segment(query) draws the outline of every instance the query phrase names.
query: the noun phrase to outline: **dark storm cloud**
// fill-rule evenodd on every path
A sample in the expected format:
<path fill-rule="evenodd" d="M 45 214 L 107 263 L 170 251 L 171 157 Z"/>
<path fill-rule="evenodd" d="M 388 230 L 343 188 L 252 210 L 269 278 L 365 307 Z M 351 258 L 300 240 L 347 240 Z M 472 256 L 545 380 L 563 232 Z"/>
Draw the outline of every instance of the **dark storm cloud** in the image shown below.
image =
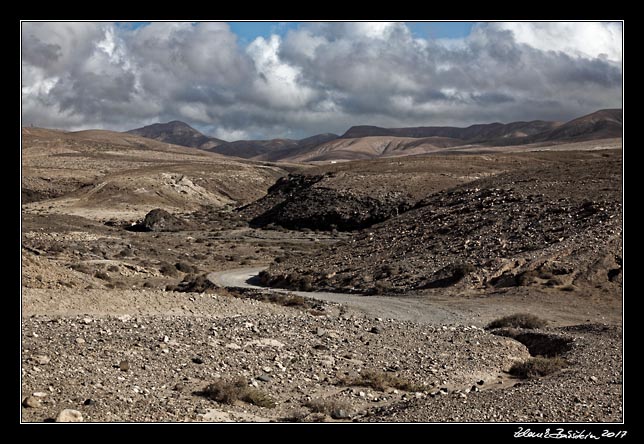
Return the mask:
<path fill-rule="evenodd" d="M 569 63 L 562 63 L 558 65 L 558 71 L 552 75 L 557 74 L 559 79 L 563 82 L 582 85 L 587 84 L 606 88 L 621 87 L 621 70 L 616 66 L 611 65 L 599 59 L 589 60 L 583 60 L 579 63 L 575 63 L 567 57 Z"/>
<path fill-rule="evenodd" d="M 299 137 L 322 132 L 344 132 L 350 125 L 365 124 L 387 126 L 442 125 L 467 125 L 484 122 L 541 119 L 563 120 L 602 108 L 621 106 L 621 25 L 612 23 L 577 24 L 511 23 L 478 24 L 466 39 L 435 40 L 416 37 L 403 23 L 306 23 L 281 37 L 257 38 L 244 48 L 226 23 L 154 23 L 133 30 L 108 23 L 23 23 L 22 52 L 23 122 L 45 127 L 129 129 L 158 121 L 182 120 L 224 139 L 248 137 Z"/>
<path fill-rule="evenodd" d="M 23 36 L 22 43 L 23 61 L 34 66 L 45 68 L 58 60 L 61 56 L 62 52 L 60 46 L 56 44 L 51 44 L 43 42 L 30 33 Z"/>
<path fill-rule="evenodd" d="M 472 94 L 471 93 L 470 97 L 475 103 L 483 105 L 497 105 L 503 103 L 514 102 L 514 98 L 506 94 L 491 92 L 492 93 Z"/>
<path fill-rule="evenodd" d="M 192 103 L 201 103 L 211 105 L 229 106 L 235 103 L 236 100 L 235 95 L 228 90 L 216 86 L 206 85 L 190 85 L 183 89 L 177 92 L 174 98 L 178 101 Z"/>
<path fill-rule="evenodd" d="M 110 75 L 88 72 L 81 76 L 71 78 L 64 82 L 58 83 L 51 91 L 52 98 L 58 101 L 62 110 L 73 110 L 89 116 L 101 116 L 105 107 L 111 104 L 121 104 L 129 102 L 135 80 L 133 73 L 118 73 L 121 75 Z"/>

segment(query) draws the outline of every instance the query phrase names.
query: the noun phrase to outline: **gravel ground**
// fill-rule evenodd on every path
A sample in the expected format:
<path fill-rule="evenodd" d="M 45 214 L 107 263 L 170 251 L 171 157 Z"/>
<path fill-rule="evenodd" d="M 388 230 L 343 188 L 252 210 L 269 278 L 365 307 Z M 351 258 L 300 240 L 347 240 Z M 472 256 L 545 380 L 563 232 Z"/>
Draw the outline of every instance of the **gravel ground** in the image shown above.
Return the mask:
<path fill-rule="evenodd" d="M 622 410 L 623 388 L 621 328 L 598 324 L 586 324 L 556 330 L 574 338 L 572 349 L 563 355 L 569 364 L 568 368 L 547 377 L 519 383 L 506 390 L 471 393 L 465 398 L 457 396 L 447 396 L 413 401 L 383 408 L 368 419 L 374 421 L 429 422 L 617 422 L 623 421 Z"/>
<path fill-rule="evenodd" d="M 462 325 L 427 325 L 391 319 L 370 318 L 336 303 L 319 303 L 316 308 L 288 307 L 220 294 L 128 291 L 120 294 L 99 289 L 72 299 L 62 292 L 25 289 L 23 298 L 22 385 L 23 400 L 22 421 L 29 422 L 53 421 L 63 409 L 79 410 L 85 422 L 284 421 L 420 421 L 618 421 L 621 417 L 621 346 L 619 329 L 597 325 L 553 329 L 554 333 L 576 339 L 573 348 L 564 355 L 571 365 L 559 374 L 523 383 L 506 373 L 511 366 L 530 357 L 527 347 L 511 338 L 495 335 L 478 327 Z M 248 389 L 256 389 L 276 401 L 274 409 L 237 401 L 231 404 L 219 403 L 200 394 L 210 383 L 241 378 Z M 399 382 L 374 388 L 358 385 L 370 371 Z M 69 307 L 58 303 L 64 299 L 77 304 L 71 315 Z"/>
<path fill-rule="evenodd" d="M 418 398 L 425 398 L 438 389 L 463 390 L 483 380 L 495 389 L 500 379 L 511 385 L 511 378 L 502 371 L 529 356 L 525 346 L 511 339 L 495 336 L 474 326 L 429 326 L 394 320 L 371 319 L 335 304 L 326 304 L 315 310 L 281 306 L 217 294 L 186 294 L 154 292 L 137 302 L 149 307 L 154 300 L 160 301 L 158 313 L 106 315 L 101 308 L 84 310 L 93 314 L 59 315 L 54 307 L 34 304 L 32 290 L 25 289 L 27 310 L 23 313 L 22 385 L 23 398 L 36 398 L 37 407 L 23 407 L 23 421 L 45 421 L 54 419 L 64 408 L 80 410 L 85 421 L 234 421 L 333 420 L 304 406 L 311 400 L 320 399 L 346 403 L 347 417 L 338 420 L 363 420 L 376 407 Z M 250 387 L 256 386 L 276 401 L 276 408 L 259 407 L 245 403 L 221 404 L 197 394 L 213 381 L 233 379 L 241 376 Z M 416 387 L 410 391 L 386 387 L 383 391 L 341 382 L 356 377 L 366 371 L 383 372 Z M 115 300 L 113 312 L 122 312 L 136 307 Z M 105 298 L 132 298 L 132 291 L 120 297 L 104 290 Z M 88 308 L 95 299 L 89 296 L 86 300 Z"/>

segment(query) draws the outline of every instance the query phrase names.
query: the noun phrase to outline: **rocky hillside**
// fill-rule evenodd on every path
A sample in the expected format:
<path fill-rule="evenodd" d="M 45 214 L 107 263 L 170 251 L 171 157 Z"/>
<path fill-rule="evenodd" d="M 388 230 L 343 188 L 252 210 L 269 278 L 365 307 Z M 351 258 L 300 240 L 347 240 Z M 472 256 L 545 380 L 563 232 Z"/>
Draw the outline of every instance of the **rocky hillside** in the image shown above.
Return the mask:
<path fill-rule="evenodd" d="M 292 257 L 278 264 L 273 264 L 263 276 L 264 282 L 270 285 L 292 288 L 301 284 L 323 290 L 372 294 L 410 291 L 442 287 L 480 288 L 534 285 L 572 291 L 581 286 L 595 286 L 617 289 L 621 281 L 622 233 L 621 188 L 621 153 L 613 151 L 597 154 L 584 160 L 564 162 L 543 167 L 530 167 L 493 176 L 430 195 L 416 205 L 415 209 L 365 231 L 347 243 L 327 248 L 313 256 Z"/>
<path fill-rule="evenodd" d="M 162 142 L 130 134 L 98 130 L 76 132 L 72 133 L 35 128 L 24 128 L 22 142 L 22 183 L 23 209 L 44 214 L 72 214 L 96 220 L 108 220 L 114 217 L 121 220 L 138 220 L 155 207 L 174 211 L 194 211 L 205 205 L 217 207 L 246 204 L 264 195 L 268 187 L 287 172 L 278 167 L 234 160 L 208 152 Z"/>
<path fill-rule="evenodd" d="M 210 149 L 211 152 L 228 156 L 234 156 L 249 159 L 258 157 L 270 152 L 287 150 L 297 148 L 297 141 L 290 139 L 273 139 L 269 140 L 242 140 L 224 143 Z"/>
<path fill-rule="evenodd" d="M 320 145 L 338 138 L 336 134 L 325 133 L 309 137 L 301 140 L 287 139 L 255 140 L 243 140 L 232 142 L 225 142 L 209 150 L 210 151 L 219 154 L 256 160 L 271 161 L 277 161 L 286 159 L 309 151 Z"/>
<path fill-rule="evenodd" d="M 269 190 L 265 197 L 241 209 L 241 213 L 252 218 L 249 224 L 253 227 L 265 227 L 272 224 L 291 229 L 299 229 L 306 228 L 320 230 L 330 230 L 334 229 L 346 231 L 364 228 L 399 214 L 411 208 L 411 204 L 398 192 L 381 193 L 368 196 L 353 190 L 332 188 L 324 186 L 325 180 L 334 176 L 333 172 L 325 175 L 307 176 L 293 173 L 287 177 L 279 179 Z"/>
<path fill-rule="evenodd" d="M 621 137 L 623 120 L 621 109 L 606 109 L 575 119 L 549 131 L 535 136 L 531 139 L 535 141 L 554 140 L 586 140 L 610 138 Z"/>
<path fill-rule="evenodd" d="M 368 137 L 345 139 L 341 138 L 321 144 L 315 148 L 289 153 L 275 153 L 279 154 L 288 154 L 286 160 L 294 162 L 305 162 L 371 159 L 381 157 L 393 157 L 432 153 L 447 148 L 463 145 L 463 141 L 459 139 L 440 137 L 417 138 L 385 136 L 372 136 Z"/>

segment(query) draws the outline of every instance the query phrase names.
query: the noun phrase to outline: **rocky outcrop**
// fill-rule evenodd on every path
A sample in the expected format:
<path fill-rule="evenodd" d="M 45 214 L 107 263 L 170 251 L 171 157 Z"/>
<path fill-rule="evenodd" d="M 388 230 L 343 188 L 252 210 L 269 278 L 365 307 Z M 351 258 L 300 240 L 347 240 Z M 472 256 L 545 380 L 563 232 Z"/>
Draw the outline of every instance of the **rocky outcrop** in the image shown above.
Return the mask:
<path fill-rule="evenodd" d="M 143 221 L 133 227 L 135 231 L 161 232 L 165 231 L 166 232 L 181 231 L 189 228 L 189 224 L 183 220 L 162 209 L 155 209 L 147 213 Z"/>
<path fill-rule="evenodd" d="M 250 221 L 251 227 L 261 228 L 272 224 L 291 229 L 302 229 L 351 231 L 364 228 L 398 215 L 411 208 L 411 204 L 403 198 L 400 193 L 391 192 L 372 197 L 357 193 L 352 190 L 343 190 L 324 186 L 323 179 L 329 175 L 319 176 L 288 175 L 288 177 L 280 179 L 269 191 L 267 196 L 240 210 L 248 214 L 256 214 Z"/>
<path fill-rule="evenodd" d="M 373 294 L 458 286 L 465 288 L 535 286 L 571 291 L 580 286 L 605 286 L 618 290 L 621 278 L 621 209 L 620 182 L 621 160 L 599 158 L 592 161 L 525 169 L 477 181 L 429 196 L 417 204 L 415 209 L 376 226 L 345 243 L 329 247 L 310 255 L 291 256 L 288 260 L 273 264 L 263 276 L 264 282 L 270 285 L 290 287 L 290 275 L 297 275 L 299 282 L 304 278 L 312 289 Z M 290 214 L 306 214 L 303 206 L 297 213 L 294 206 Z"/>

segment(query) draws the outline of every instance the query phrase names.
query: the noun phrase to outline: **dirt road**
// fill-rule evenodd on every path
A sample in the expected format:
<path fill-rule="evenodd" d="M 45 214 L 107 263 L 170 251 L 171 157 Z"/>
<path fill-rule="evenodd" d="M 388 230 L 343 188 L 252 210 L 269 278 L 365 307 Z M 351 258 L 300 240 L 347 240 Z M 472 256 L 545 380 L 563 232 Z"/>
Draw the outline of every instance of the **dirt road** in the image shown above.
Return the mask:
<path fill-rule="evenodd" d="M 426 324 L 454 324 L 484 326 L 492 320 L 504 315 L 520 312 L 533 313 L 550 321 L 552 325 L 572 325 L 587 321 L 621 323 L 621 304 L 616 301 L 591 302 L 586 298 L 576 298 L 569 295 L 566 304 L 561 304 L 561 294 L 542 293 L 537 297 L 532 294 L 523 294 L 523 288 L 516 289 L 514 293 L 501 292 L 497 294 L 475 295 L 462 295 L 442 293 L 420 296 L 367 296 L 352 294 L 292 291 L 260 286 L 257 275 L 266 268 L 260 267 L 229 270 L 209 273 L 207 277 L 211 282 L 223 287 L 253 288 L 278 292 L 288 292 L 315 299 L 345 304 L 352 308 L 372 317 L 410 321 Z M 547 303 L 552 299 L 558 299 L 560 303 Z"/>
<path fill-rule="evenodd" d="M 467 323 L 471 319 L 477 315 L 470 310 L 463 310 L 448 308 L 423 298 L 411 297 L 366 296 L 340 293 L 292 291 L 272 288 L 268 290 L 279 292 L 288 292 L 315 299 L 345 304 L 372 317 L 412 321 L 431 324 Z M 265 268 L 258 267 L 231 270 L 211 273 L 207 276 L 209 280 L 217 285 L 228 287 L 253 288 L 266 290 L 268 288 L 257 285 L 257 275 Z"/>

